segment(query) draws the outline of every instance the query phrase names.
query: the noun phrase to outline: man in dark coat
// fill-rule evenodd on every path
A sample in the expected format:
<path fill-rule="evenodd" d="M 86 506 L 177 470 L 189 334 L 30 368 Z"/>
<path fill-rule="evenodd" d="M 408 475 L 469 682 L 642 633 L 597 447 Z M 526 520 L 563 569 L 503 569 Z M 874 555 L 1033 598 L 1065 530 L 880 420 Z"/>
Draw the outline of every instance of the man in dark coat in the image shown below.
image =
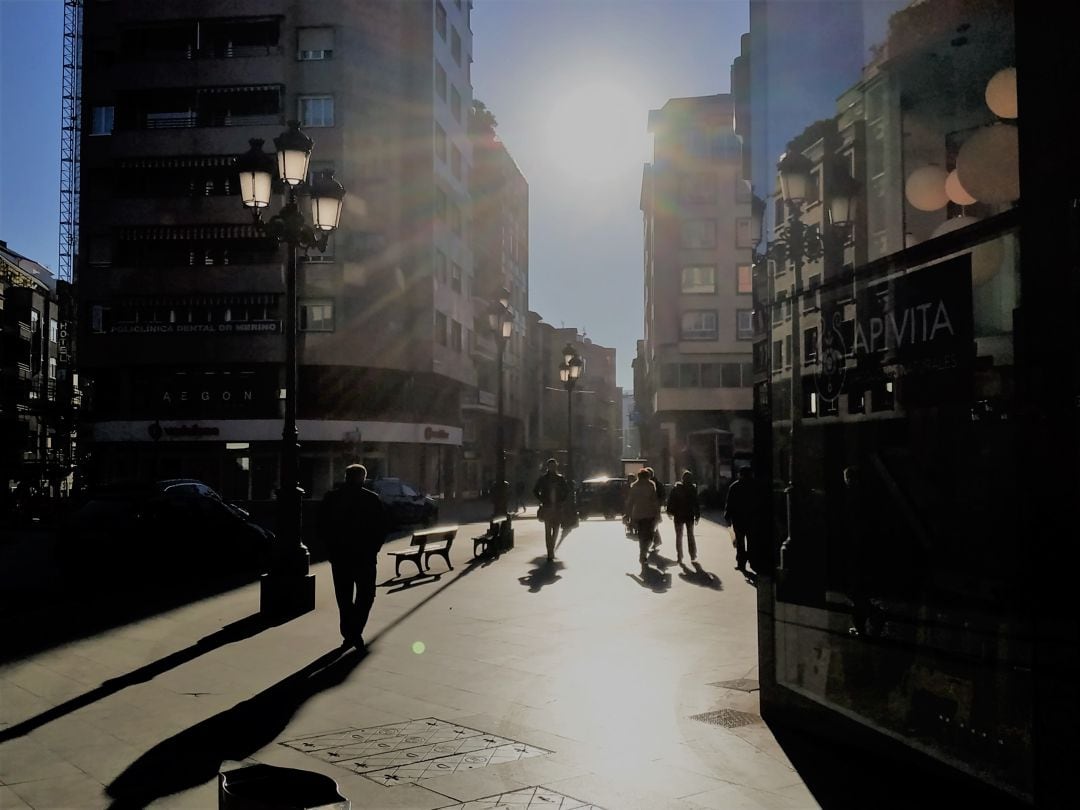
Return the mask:
<path fill-rule="evenodd" d="M 736 553 L 736 569 L 746 574 L 746 566 L 749 556 L 749 530 L 754 517 L 755 501 L 750 467 L 741 467 L 738 473 L 738 478 L 729 486 L 725 509 L 725 518 L 731 524 L 733 532 L 733 543 Z"/>
<path fill-rule="evenodd" d="M 667 511 L 672 517 L 675 528 L 677 560 L 681 565 L 683 561 L 683 551 L 682 540 L 684 527 L 686 534 L 689 553 L 692 562 L 697 562 L 697 549 L 693 526 L 700 520 L 700 509 L 697 490 L 691 471 L 687 470 L 683 472 L 681 481 L 673 487 L 667 502 Z"/>
<path fill-rule="evenodd" d="M 570 494 L 570 487 L 564 476 L 558 473 L 558 463 L 553 457 L 546 461 L 546 472 L 537 481 L 532 492 L 540 504 L 539 516 L 545 527 L 545 539 L 547 551 L 547 558 L 549 562 L 554 560 L 554 549 L 560 526 L 565 517 L 564 513 L 569 504 Z"/>
<path fill-rule="evenodd" d="M 353 464 L 346 468 L 345 484 L 327 493 L 322 503 L 319 517 L 320 531 L 326 545 L 331 566 L 340 619 L 340 631 L 345 642 L 363 650 L 365 645 L 362 636 L 375 596 L 377 559 L 390 525 L 385 508 L 378 496 L 364 486 L 368 472 L 363 465 Z"/>

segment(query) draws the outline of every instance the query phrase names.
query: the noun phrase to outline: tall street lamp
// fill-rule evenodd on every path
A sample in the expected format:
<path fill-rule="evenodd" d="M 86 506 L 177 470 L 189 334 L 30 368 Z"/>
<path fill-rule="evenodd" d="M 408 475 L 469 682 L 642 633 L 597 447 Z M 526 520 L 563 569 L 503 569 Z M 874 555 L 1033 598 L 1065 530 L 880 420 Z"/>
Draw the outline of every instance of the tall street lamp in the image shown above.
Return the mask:
<path fill-rule="evenodd" d="M 567 477 L 572 487 L 574 480 L 572 421 L 572 392 L 583 371 L 584 365 L 584 359 L 577 353 L 576 348 L 569 343 L 563 348 L 563 363 L 559 366 L 560 378 L 568 393 L 567 468 Z"/>
<path fill-rule="evenodd" d="M 261 612 L 275 615 L 295 615 L 314 609 L 315 576 L 309 573 L 309 552 L 302 539 L 302 499 L 304 492 L 299 483 L 299 449 L 296 419 L 297 358 L 296 353 L 297 288 L 296 284 L 298 248 L 315 248 L 325 253 L 329 236 L 338 226 L 345 190 L 329 172 L 322 173 L 311 186 L 307 185 L 308 167 L 313 141 L 300 130 L 298 121 L 289 121 L 287 130 L 274 139 L 277 161 L 263 152 L 263 139 L 250 139 L 250 150 L 236 159 L 242 203 L 251 211 L 257 227 L 270 239 L 287 245 L 285 336 L 285 410 L 281 448 L 281 467 L 275 552 L 270 571 L 261 581 Z M 287 191 L 287 202 L 280 212 L 264 222 L 261 211 L 269 206 L 272 191 L 282 183 Z M 309 197 L 312 225 L 306 223 L 297 198 L 303 193 Z"/>
<path fill-rule="evenodd" d="M 495 337 L 497 352 L 497 412 L 496 435 L 496 461 L 495 482 L 492 493 L 493 517 L 504 517 L 508 510 L 508 497 L 505 464 L 504 407 L 504 354 L 507 341 L 512 333 L 514 312 L 510 304 L 510 293 L 503 288 L 497 301 L 493 303 L 488 315 L 489 325 Z"/>
<path fill-rule="evenodd" d="M 790 420 L 788 450 L 788 481 L 785 490 L 787 533 L 780 550 L 780 568 L 785 570 L 791 567 L 793 551 L 793 518 L 796 476 L 795 465 L 795 436 L 802 416 L 801 325 L 802 270 L 805 262 L 820 260 L 835 238 L 843 238 L 852 221 L 857 191 L 856 181 L 842 172 L 830 178 L 828 213 L 829 229 L 823 232 L 815 225 L 806 225 L 801 219 L 803 208 L 815 179 L 812 173 L 813 163 L 798 150 L 788 150 L 777 163 L 782 197 L 788 209 L 788 217 L 784 234 L 766 247 L 763 253 L 755 252 L 755 263 L 769 260 L 792 263 L 793 279 L 791 299 L 791 349 Z M 752 201 L 752 240 L 757 245 L 762 239 L 765 205 L 758 197 Z"/>

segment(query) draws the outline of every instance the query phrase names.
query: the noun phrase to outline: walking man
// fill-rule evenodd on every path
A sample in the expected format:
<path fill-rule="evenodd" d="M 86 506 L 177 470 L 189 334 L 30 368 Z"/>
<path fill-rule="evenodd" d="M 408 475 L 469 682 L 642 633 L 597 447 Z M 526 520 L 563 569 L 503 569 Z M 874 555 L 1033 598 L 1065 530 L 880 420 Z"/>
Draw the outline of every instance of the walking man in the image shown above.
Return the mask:
<path fill-rule="evenodd" d="M 642 568 L 642 574 L 646 571 L 648 554 L 653 541 L 656 522 L 660 516 L 660 503 L 655 486 L 647 469 L 643 469 L 638 473 L 637 480 L 630 489 L 628 505 L 631 519 L 636 528 L 639 545 L 639 562 Z"/>
<path fill-rule="evenodd" d="M 733 532 L 733 543 L 736 553 L 736 569 L 745 574 L 749 553 L 748 545 L 750 541 L 748 534 L 751 522 L 754 518 L 754 498 L 750 467 L 743 466 L 739 471 L 737 480 L 729 486 L 725 509 L 725 519 L 731 524 Z"/>
<path fill-rule="evenodd" d="M 665 486 L 657 477 L 654 468 L 650 467 L 645 468 L 655 489 L 658 501 L 661 506 L 666 503 L 665 494 Z M 658 527 L 663 514 L 658 514 L 654 527 L 654 532 L 652 542 L 652 550 L 657 550 L 663 542 Z"/>
<path fill-rule="evenodd" d="M 347 467 L 344 485 L 327 493 L 322 503 L 319 517 L 320 533 L 325 541 L 331 566 L 340 619 L 339 628 L 345 643 L 362 650 L 366 648 L 362 636 L 375 596 L 377 557 L 389 529 L 388 515 L 379 497 L 365 486 L 367 471 L 363 465 L 354 464 Z"/>
<path fill-rule="evenodd" d="M 554 550 L 559 530 L 570 493 L 569 486 L 564 476 L 558 473 L 558 463 L 553 457 L 546 461 L 546 472 L 537 480 L 533 493 L 540 505 L 538 517 L 544 523 L 547 558 L 549 562 L 554 561 Z"/>
<path fill-rule="evenodd" d="M 677 559 L 679 563 L 683 564 L 683 555 L 682 536 L 685 529 L 691 562 L 697 562 L 697 550 L 694 527 L 700 518 L 700 511 L 697 488 L 690 470 L 683 471 L 681 482 L 674 486 L 668 498 L 667 511 L 672 517 L 675 529 Z"/>

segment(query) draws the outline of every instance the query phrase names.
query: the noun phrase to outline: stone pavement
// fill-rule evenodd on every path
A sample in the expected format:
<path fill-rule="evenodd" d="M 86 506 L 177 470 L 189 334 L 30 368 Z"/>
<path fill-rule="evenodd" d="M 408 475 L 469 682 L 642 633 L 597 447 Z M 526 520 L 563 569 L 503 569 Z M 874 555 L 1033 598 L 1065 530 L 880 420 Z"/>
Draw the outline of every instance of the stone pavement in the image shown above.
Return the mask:
<path fill-rule="evenodd" d="M 433 557 L 431 576 L 413 578 L 409 562 L 395 583 L 391 558 L 382 555 L 378 595 L 367 631 L 369 653 L 341 650 L 329 568 L 318 563 L 317 610 L 276 627 L 259 623 L 256 583 L 0 667 L 0 808 L 69 808 L 120 807 L 217 808 L 217 771 L 255 762 L 307 769 L 331 775 L 354 808 L 604 808 L 608 810 L 817 807 L 757 712 L 756 592 L 734 570 L 728 529 L 704 519 L 699 526 L 700 572 L 674 565 L 673 524 L 662 524 L 664 544 L 648 579 L 641 579 L 636 547 L 616 521 L 588 520 L 561 542 L 553 568 L 544 563 L 542 527 L 533 519 L 516 521 L 516 548 L 495 559 L 471 562 L 471 538 L 485 527 L 462 526 L 452 553 L 453 571 Z"/>

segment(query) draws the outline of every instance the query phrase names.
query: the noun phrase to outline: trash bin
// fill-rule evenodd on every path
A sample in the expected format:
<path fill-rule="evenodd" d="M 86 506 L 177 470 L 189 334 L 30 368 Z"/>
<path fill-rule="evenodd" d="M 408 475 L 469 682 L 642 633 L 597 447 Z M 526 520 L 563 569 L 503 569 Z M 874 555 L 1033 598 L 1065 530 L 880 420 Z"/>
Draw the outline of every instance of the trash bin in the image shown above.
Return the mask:
<path fill-rule="evenodd" d="M 351 810 L 351 802 L 339 793 L 337 783 L 329 776 L 309 771 L 258 764 L 219 773 L 219 810 Z"/>

